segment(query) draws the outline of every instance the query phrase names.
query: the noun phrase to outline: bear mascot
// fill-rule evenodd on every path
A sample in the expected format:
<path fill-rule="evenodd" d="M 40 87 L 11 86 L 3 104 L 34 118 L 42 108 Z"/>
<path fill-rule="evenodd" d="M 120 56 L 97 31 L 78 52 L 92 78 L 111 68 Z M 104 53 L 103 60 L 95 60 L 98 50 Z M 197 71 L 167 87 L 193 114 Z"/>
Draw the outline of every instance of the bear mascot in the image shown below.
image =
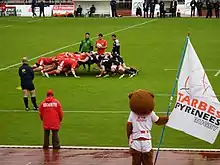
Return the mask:
<path fill-rule="evenodd" d="M 165 125 L 168 121 L 168 116 L 160 117 L 158 117 L 154 111 L 153 112 L 155 106 L 154 99 L 154 95 L 146 90 L 145 90 L 140 89 L 136 91 L 129 94 L 129 103 L 131 111 L 128 119 L 127 126 L 127 136 L 129 141 L 130 151 L 132 158 L 132 165 L 153 165 L 153 151 L 151 137 L 151 133 L 150 133 L 153 123 L 157 124 L 158 125 Z"/>

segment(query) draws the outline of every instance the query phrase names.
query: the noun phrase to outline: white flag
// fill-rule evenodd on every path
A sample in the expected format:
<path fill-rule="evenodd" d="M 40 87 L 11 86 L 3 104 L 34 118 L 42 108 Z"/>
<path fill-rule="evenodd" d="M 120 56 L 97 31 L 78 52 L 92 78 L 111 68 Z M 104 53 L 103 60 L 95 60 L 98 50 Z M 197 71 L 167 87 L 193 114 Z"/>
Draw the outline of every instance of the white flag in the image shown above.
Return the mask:
<path fill-rule="evenodd" d="M 213 144 L 215 140 L 218 135 L 220 128 L 220 104 L 216 96 L 200 61 L 189 39 L 188 38 L 188 43 L 186 48 L 185 55 L 179 77 L 178 83 L 178 87 L 177 100 L 174 108 L 170 116 L 167 126 L 184 132 L 188 134 Z"/>

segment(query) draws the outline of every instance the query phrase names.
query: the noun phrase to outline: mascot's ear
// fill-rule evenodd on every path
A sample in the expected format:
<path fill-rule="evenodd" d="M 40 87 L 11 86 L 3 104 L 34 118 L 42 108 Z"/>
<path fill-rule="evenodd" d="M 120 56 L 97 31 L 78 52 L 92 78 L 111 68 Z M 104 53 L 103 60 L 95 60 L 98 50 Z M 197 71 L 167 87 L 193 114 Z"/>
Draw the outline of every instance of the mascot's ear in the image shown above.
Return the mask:
<path fill-rule="evenodd" d="M 133 94 L 134 93 L 129 93 L 128 96 L 130 100 L 131 98 Z"/>

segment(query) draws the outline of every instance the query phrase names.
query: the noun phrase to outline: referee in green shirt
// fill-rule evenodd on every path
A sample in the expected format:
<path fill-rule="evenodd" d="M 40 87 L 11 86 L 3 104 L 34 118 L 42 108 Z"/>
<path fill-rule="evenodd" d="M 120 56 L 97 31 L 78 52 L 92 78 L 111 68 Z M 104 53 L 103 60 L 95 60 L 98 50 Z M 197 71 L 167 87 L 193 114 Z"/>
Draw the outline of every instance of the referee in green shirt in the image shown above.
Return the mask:
<path fill-rule="evenodd" d="M 90 38 L 90 33 L 86 32 L 88 33 L 85 33 L 85 39 L 81 41 L 80 47 L 79 48 L 79 52 L 81 53 L 85 52 L 90 53 L 92 50 L 93 52 L 93 46 L 92 42 Z M 85 71 L 86 69 L 86 68 L 85 64 L 88 64 L 88 71 L 90 71 L 90 66 L 91 64 L 89 60 L 87 63 L 84 63 L 79 62 L 79 64 L 82 64 L 84 68 Z"/>
<path fill-rule="evenodd" d="M 90 33 L 85 33 L 85 39 L 81 41 L 81 43 L 79 48 L 79 52 L 89 52 L 93 51 L 93 46 L 92 42 L 90 38 Z"/>

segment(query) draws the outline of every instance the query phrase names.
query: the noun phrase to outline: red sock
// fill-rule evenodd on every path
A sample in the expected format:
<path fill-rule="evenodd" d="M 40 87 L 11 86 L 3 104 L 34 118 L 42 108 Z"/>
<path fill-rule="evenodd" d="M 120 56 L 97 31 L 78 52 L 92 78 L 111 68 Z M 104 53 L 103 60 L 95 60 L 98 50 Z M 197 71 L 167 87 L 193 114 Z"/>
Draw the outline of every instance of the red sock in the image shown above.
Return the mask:
<path fill-rule="evenodd" d="M 53 75 L 57 73 L 56 70 L 55 70 L 48 72 L 49 75 Z"/>

